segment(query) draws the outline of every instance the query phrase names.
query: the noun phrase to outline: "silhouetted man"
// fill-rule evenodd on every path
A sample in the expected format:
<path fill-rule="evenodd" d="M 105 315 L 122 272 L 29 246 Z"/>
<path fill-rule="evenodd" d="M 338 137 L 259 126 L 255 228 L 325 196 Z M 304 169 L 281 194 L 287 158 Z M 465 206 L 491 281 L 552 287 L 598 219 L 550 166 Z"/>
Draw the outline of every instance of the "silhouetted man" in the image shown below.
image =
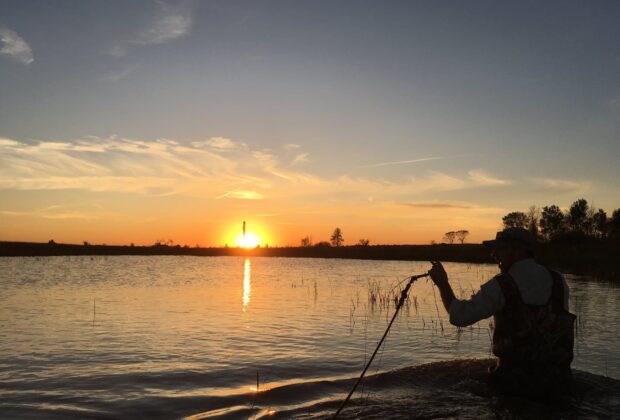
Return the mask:
<path fill-rule="evenodd" d="M 491 380 L 500 390 L 507 393 L 534 396 L 541 396 L 562 394 L 569 390 L 571 376 L 570 367 L 573 356 L 573 328 L 575 316 L 568 312 L 568 287 L 560 274 L 537 264 L 533 257 L 534 240 L 530 232 L 522 228 L 509 228 L 497 233 L 496 239 L 483 242 L 491 251 L 502 272 L 482 285 L 479 291 L 467 300 L 456 299 L 443 266 L 438 262 L 432 262 L 433 266 L 429 273 L 433 281 L 440 291 L 443 303 L 450 316 L 450 323 L 460 327 L 468 326 L 490 316 L 494 316 L 493 351 L 498 358 L 497 365 L 490 369 Z"/>

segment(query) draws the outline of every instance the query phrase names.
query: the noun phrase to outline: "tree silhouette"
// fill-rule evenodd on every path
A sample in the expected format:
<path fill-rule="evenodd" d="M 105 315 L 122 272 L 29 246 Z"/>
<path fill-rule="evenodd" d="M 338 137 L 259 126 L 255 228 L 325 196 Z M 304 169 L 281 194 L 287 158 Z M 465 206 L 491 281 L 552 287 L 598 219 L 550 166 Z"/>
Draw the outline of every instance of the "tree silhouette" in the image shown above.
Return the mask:
<path fill-rule="evenodd" d="M 453 244 L 456 237 L 456 232 L 452 231 L 444 233 L 444 238 L 442 239 L 450 244 Z"/>
<path fill-rule="evenodd" d="M 582 231 L 586 234 L 590 236 L 599 236 L 595 225 L 595 217 L 599 210 L 593 206 L 589 206 L 586 212 L 586 217 L 582 224 Z"/>
<path fill-rule="evenodd" d="M 503 224 L 505 228 L 514 228 L 516 227 L 527 228 L 528 224 L 528 218 L 526 214 L 522 212 L 511 212 L 504 216 L 502 219 Z"/>
<path fill-rule="evenodd" d="M 304 247 L 308 247 L 312 246 L 312 237 L 307 235 L 301 239 L 301 246 Z"/>
<path fill-rule="evenodd" d="M 467 236 L 469 236 L 470 232 L 467 230 L 460 230 L 455 232 L 456 239 L 462 244 L 463 244 Z"/>
<path fill-rule="evenodd" d="M 541 212 L 539 207 L 533 205 L 529 207 L 527 214 L 528 224 L 527 228 L 533 236 L 534 238 L 538 238 L 539 228 L 539 223 L 541 215 Z"/>
<path fill-rule="evenodd" d="M 369 246 L 370 241 L 368 240 L 370 239 L 361 239 L 358 241 L 358 245 L 363 246 Z"/>
<path fill-rule="evenodd" d="M 589 207 L 586 199 L 581 198 L 575 201 L 571 206 L 568 213 L 568 223 L 571 230 L 576 231 L 580 231 L 585 232 L 588 230 L 587 223 L 587 218 Z"/>
<path fill-rule="evenodd" d="M 565 217 L 563 213 L 559 207 L 554 205 L 543 207 L 540 221 L 540 225 L 541 231 L 546 238 L 550 239 L 554 237 L 560 233 L 564 231 L 565 221 Z"/>
<path fill-rule="evenodd" d="M 344 241 L 342 233 L 342 230 L 338 227 L 334 229 L 333 233 L 330 238 L 331 244 L 334 246 L 338 247 L 342 245 Z"/>
<path fill-rule="evenodd" d="M 608 228 L 607 224 L 608 220 L 606 212 L 602 209 L 599 209 L 592 217 L 592 222 L 593 228 L 597 235 L 602 238 L 605 238 L 607 233 Z"/>
<path fill-rule="evenodd" d="M 620 235 L 620 209 L 615 209 L 617 210 L 614 210 L 608 224 L 609 233 L 613 236 Z"/>
<path fill-rule="evenodd" d="M 321 241 L 315 244 L 314 245 L 315 248 L 328 248 L 332 246 L 329 242 L 325 241 Z"/>

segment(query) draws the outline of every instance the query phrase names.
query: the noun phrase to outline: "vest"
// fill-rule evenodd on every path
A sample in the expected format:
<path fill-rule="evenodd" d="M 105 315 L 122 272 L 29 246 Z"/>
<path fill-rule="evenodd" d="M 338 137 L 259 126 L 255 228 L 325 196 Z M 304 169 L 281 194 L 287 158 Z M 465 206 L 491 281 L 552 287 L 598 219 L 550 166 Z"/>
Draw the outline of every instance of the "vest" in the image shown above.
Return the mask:
<path fill-rule="evenodd" d="M 498 281 L 505 298 L 505 305 L 494 317 L 494 327 L 492 347 L 493 353 L 499 358 L 498 367 L 518 367 L 530 370 L 543 371 L 560 374 L 570 373 L 570 365 L 573 359 L 574 337 L 574 325 L 576 316 L 564 309 L 563 302 L 564 289 L 561 275 L 549 269 L 553 282 L 551 294 L 546 304 L 542 305 L 529 305 L 524 303 L 513 278 L 508 274 L 499 276 Z"/>

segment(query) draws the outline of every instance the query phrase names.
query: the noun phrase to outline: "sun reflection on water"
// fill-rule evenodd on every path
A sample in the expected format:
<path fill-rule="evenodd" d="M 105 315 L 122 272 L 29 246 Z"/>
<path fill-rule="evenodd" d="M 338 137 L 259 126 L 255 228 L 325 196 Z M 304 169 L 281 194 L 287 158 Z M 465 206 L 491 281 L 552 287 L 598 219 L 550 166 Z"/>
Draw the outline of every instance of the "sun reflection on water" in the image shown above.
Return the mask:
<path fill-rule="evenodd" d="M 243 286 L 243 291 L 242 304 L 243 302 L 242 310 L 245 312 L 250 302 L 251 294 L 251 266 L 250 259 L 246 258 L 244 262 Z"/>

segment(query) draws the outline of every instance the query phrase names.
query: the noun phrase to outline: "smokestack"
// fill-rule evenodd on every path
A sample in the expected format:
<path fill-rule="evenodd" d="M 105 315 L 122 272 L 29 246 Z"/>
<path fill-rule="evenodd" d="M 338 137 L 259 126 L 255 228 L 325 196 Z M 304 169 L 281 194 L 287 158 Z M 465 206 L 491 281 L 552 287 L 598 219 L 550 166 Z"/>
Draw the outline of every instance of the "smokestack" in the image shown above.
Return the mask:
<path fill-rule="evenodd" d="M 243 229 L 242 227 L 243 235 L 243 236 L 245 240 L 246 232 L 246 223 L 247 222 L 243 221 Z"/>

